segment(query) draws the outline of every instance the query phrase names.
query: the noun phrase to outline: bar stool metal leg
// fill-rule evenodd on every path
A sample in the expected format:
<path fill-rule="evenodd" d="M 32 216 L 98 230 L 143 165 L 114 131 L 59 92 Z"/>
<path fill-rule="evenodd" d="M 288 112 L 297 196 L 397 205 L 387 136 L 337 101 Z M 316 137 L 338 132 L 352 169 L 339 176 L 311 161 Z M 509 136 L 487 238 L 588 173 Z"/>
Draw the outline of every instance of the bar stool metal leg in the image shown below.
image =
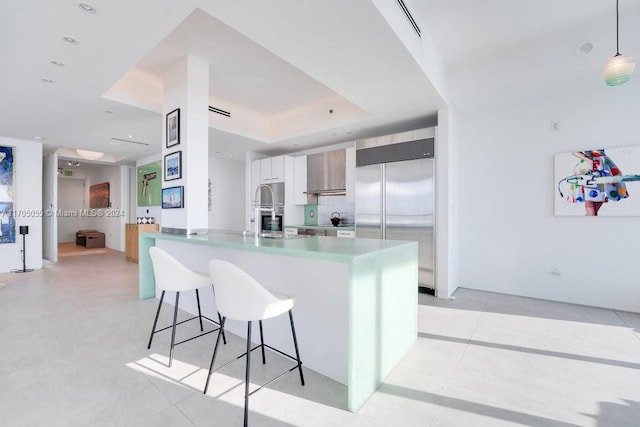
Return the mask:
<path fill-rule="evenodd" d="M 248 414 L 249 394 L 250 372 L 251 346 L 251 333 L 252 323 L 251 321 L 248 322 L 247 339 L 246 366 L 245 387 L 245 397 L 244 420 L 244 427 L 248 427 Z"/>
<path fill-rule="evenodd" d="M 173 325 L 172 330 L 171 344 L 170 349 L 169 362 L 168 366 L 171 367 L 172 365 L 173 352 L 174 348 L 175 338 L 175 334 L 176 326 L 178 311 L 179 296 L 180 292 L 176 292 L 175 306 L 174 311 Z"/>
<path fill-rule="evenodd" d="M 264 365 L 266 362 L 265 357 L 265 353 L 263 333 L 262 321 L 260 319 L 259 323 L 260 335 L 261 343 L 262 361 Z"/>
<path fill-rule="evenodd" d="M 298 366 L 301 382 L 301 383 L 304 387 L 305 383 L 302 370 L 302 365 L 299 353 L 298 345 L 297 340 L 294 324 L 293 318 L 291 309 L 290 311 L 289 309 L 289 315 L 292 332 L 294 344 Z"/>
<path fill-rule="evenodd" d="M 214 365 L 218 349 L 219 348 L 220 336 L 224 334 L 224 326 L 226 318 L 225 319 L 224 317 L 220 319 L 220 330 L 217 337 L 211 362 L 207 379 L 204 390 L 204 394 L 206 394 L 208 389 L 208 387 L 210 380 L 211 374 L 213 370 Z"/>
<path fill-rule="evenodd" d="M 223 341 L 223 342 L 226 346 L 227 342 L 226 341 L 226 337 L 224 331 L 224 330 L 222 327 L 223 322 L 223 318 L 221 316 L 219 312 L 218 313 L 219 323 L 221 326 L 220 330 L 221 330 Z"/>
<path fill-rule="evenodd" d="M 203 326 L 201 310 L 200 304 L 199 293 L 198 289 L 195 290 L 196 295 L 198 311 L 198 315 L 199 319 L 201 332 L 204 331 Z"/>
<path fill-rule="evenodd" d="M 224 333 L 224 330 L 222 330 L 222 334 L 223 342 L 225 345 L 227 344 L 226 339 L 226 337 Z M 221 325 L 222 323 L 222 318 L 219 312 L 218 311 L 219 324 Z M 211 286 L 213 291 L 214 299 L 215 297 L 215 288 L 213 284 Z"/>
<path fill-rule="evenodd" d="M 150 348 L 153 338 L 157 324 L 158 319 L 161 308 L 165 294 L 165 291 L 162 291 L 161 297 L 158 306 L 156 314 L 153 325 L 151 334 L 149 340 L 147 349 L 151 349 Z"/>

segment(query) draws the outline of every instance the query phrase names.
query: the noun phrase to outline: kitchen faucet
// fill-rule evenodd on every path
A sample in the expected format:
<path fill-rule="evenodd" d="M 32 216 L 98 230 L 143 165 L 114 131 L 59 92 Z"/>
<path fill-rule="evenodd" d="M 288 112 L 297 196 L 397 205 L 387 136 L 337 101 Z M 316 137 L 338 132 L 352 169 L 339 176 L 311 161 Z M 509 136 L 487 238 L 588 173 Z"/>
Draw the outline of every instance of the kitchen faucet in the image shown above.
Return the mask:
<path fill-rule="evenodd" d="M 256 189 L 254 196 L 255 204 L 255 212 L 254 216 L 255 232 L 256 237 L 262 232 L 261 227 L 262 222 L 260 219 L 260 212 L 271 212 L 272 221 L 275 221 L 276 214 L 275 211 L 275 201 L 274 194 L 272 189 L 269 185 L 265 184 L 260 184 Z M 267 188 L 271 194 L 271 208 L 261 206 L 261 201 L 260 192 L 261 188 Z"/>

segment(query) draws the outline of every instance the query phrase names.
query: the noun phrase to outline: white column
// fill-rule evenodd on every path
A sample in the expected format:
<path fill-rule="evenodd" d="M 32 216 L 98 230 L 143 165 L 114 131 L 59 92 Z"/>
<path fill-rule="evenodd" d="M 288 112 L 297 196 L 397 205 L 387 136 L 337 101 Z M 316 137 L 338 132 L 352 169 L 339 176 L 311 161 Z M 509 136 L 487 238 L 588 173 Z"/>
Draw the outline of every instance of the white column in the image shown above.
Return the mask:
<path fill-rule="evenodd" d="M 209 86 L 209 64 L 201 58 L 189 55 L 181 59 L 163 74 L 163 152 L 163 188 L 183 186 L 184 208 L 162 210 L 161 227 L 182 229 L 188 232 L 208 228 L 208 108 Z M 180 109 L 179 129 L 180 133 L 180 143 L 167 148 L 166 116 L 177 108 Z M 166 155 L 175 153 L 181 151 L 181 178 L 165 181 L 164 163 Z"/>

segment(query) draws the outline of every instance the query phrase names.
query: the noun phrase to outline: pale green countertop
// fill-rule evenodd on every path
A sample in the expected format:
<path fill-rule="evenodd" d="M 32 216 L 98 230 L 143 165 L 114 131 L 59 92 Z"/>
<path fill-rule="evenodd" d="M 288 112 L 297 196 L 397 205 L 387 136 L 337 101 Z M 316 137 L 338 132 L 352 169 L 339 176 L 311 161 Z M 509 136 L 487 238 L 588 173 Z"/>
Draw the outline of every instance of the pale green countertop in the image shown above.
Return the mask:
<path fill-rule="evenodd" d="M 140 233 L 140 238 L 162 239 L 180 242 L 233 249 L 289 256 L 333 261 L 349 263 L 358 257 L 391 249 L 406 245 L 417 245 L 416 242 L 399 241 L 359 238 L 344 239 L 340 238 L 319 236 L 274 239 L 270 238 L 256 238 L 252 236 L 244 237 L 241 232 L 235 232 L 216 230 L 211 230 L 205 235 L 184 235 L 164 233 Z M 346 227 L 333 227 L 340 229 L 346 229 Z"/>

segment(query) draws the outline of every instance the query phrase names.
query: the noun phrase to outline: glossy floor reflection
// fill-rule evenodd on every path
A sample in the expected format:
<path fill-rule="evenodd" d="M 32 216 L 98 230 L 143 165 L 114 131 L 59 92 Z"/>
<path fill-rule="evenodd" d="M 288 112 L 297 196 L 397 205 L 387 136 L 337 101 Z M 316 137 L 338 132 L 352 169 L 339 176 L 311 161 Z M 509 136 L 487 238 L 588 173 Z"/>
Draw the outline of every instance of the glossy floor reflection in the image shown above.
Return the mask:
<path fill-rule="evenodd" d="M 303 388 L 294 374 L 251 396 L 251 426 L 276 426 L 636 426 L 640 417 L 640 315 L 566 304 L 460 289 L 455 300 L 440 300 L 420 294 L 417 343 L 357 415 L 341 408 L 346 388 L 307 369 Z M 0 274 L 0 327 L 0 426 L 240 426 L 243 413 L 243 360 L 214 374 L 208 395 L 201 394 L 216 334 L 212 334 L 176 347 L 173 368 L 166 368 L 170 334 L 155 336 L 151 350 L 145 349 L 158 300 L 138 301 L 137 265 L 127 262 L 121 253 L 61 258 L 58 264 L 45 263 L 45 268 L 28 274 Z M 269 352 L 266 368 L 256 356 L 252 368 L 256 385 L 290 362 Z M 229 334 L 224 361 L 242 352 L 243 340 Z M 198 322 L 190 322 L 178 332 L 186 337 L 195 332 Z M 160 322 L 169 323 L 172 310 L 163 310 Z"/>

